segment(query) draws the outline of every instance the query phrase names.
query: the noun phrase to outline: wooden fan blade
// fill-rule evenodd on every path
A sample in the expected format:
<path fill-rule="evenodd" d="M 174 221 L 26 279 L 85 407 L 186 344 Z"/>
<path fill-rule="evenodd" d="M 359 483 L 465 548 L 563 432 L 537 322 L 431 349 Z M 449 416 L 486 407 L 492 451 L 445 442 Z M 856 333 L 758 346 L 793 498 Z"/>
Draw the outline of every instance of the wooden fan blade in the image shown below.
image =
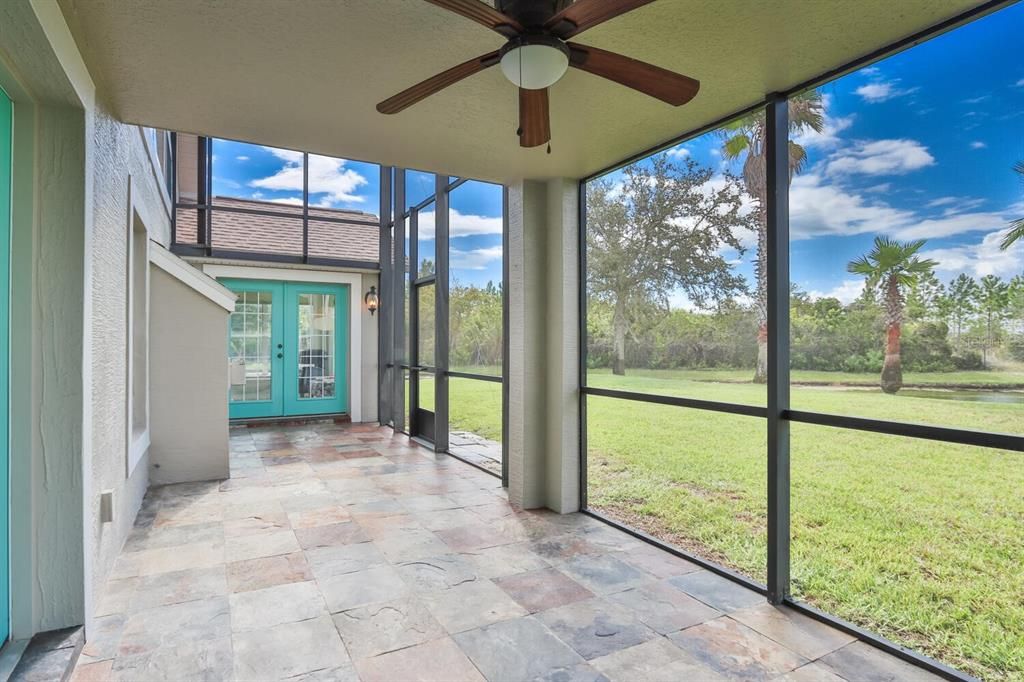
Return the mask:
<path fill-rule="evenodd" d="M 426 1 L 474 21 L 507 37 L 514 37 L 523 31 L 522 26 L 514 19 L 497 10 L 493 7 L 478 0 L 426 0 Z"/>
<path fill-rule="evenodd" d="M 654 1 L 655 0 L 576 0 L 572 4 L 556 14 L 544 24 L 544 28 L 558 37 L 564 40 L 592 27 Z"/>
<path fill-rule="evenodd" d="M 499 62 L 499 51 L 494 51 L 460 64 L 419 83 L 377 104 L 376 109 L 383 114 L 395 114 L 431 95 L 465 78 L 492 66 Z"/>
<path fill-rule="evenodd" d="M 690 101 L 698 92 L 700 85 L 699 81 L 654 65 L 637 60 L 615 53 L 575 43 L 568 43 L 571 52 L 570 66 L 597 75 L 656 98 L 675 106 L 680 106 Z"/>
<path fill-rule="evenodd" d="M 549 101 L 547 89 L 539 90 L 530 90 L 519 88 L 520 139 L 520 147 L 535 147 L 550 141 Z"/>

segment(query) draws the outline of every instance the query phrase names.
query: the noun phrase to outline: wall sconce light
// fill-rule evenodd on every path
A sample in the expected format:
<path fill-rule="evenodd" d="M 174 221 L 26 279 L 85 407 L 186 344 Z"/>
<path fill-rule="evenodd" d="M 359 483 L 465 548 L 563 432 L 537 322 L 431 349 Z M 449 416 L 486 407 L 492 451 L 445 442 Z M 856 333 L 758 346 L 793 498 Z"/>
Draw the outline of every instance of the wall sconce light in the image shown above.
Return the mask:
<path fill-rule="evenodd" d="M 371 286 L 370 290 L 364 295 L 364 301 L 368 309 L 372 316 L 377 310 L 379 306 L 379 298 L 375 286 Z"/>

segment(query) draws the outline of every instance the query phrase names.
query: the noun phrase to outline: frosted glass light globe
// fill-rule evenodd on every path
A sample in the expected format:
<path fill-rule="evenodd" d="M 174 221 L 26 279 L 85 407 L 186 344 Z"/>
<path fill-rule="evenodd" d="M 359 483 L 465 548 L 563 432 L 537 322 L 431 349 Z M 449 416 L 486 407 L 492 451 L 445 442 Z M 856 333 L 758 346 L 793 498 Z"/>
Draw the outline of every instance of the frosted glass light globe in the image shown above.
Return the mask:
<path fill-rule="evenodd" d="M 567 71 L 569 63 L 568 54 L 557 47 L 545 44 L 524 44 L 508 50 L 501 56 L 500 67 L 507 79 L 515 85 L 530 90 L 538 90 L 546 88 L 557 82 Z"/>

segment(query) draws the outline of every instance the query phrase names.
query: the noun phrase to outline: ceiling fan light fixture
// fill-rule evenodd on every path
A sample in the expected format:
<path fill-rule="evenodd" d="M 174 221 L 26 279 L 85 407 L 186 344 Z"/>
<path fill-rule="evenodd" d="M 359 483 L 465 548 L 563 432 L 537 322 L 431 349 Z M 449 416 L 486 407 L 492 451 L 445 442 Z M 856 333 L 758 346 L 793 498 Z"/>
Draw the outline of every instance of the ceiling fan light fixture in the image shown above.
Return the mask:
<path fill-rule="evenodd" d="M 525 35 L 511 40 L 500 50 L 500 67 L 506 78 L 516 86 L 529 90 L 540 90 L 549 87 L 558 81 L 568 69 L 570 51 L 564 42 L 552 36 L 544 35 Z"/>

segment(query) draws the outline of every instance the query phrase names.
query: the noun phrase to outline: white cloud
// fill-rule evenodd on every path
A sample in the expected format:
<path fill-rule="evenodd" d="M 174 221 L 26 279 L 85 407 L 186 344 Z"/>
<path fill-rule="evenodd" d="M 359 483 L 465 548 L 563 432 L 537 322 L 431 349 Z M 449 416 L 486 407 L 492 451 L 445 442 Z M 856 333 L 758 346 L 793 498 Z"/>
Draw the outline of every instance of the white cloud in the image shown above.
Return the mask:
<path fill-rule="evenodd" d="M 855 93 L 862 97 L 867 103 L 877 103 L 916 92 L 920 88 L 908 88 L 904 89 L 898 87 L 899 80 L 894 80 L 890 81 L 877 81 L 863 85 L 856 89 Z"/>
<path fill-rule="evenodd" d="M 834 298 L 840 301 L 844 305 L 854 302 L 862 293 L 864 288 L 864 279 L 851 279 L 849 280 L 844 280 L 829 291 L 825 292 L 817 291 L 809 291 L 808 295 L 813 299 L 830 298 Z"/>
<path fill-rule="evenodd" d="M 450 249 L 450 265 L 453 269 L 476 270 L 485 270 L 489 264 L 502 259 L 503 255 L 503 250 L 501 246 L 497 246 L 463 251 L 454 248 Z"/>
<path fill-rule="evenodd" d="M 995 275 L 1008 278 L 1020 273 L 1021 265 L 1024 261 L 1024 243 L 1018 242 L 1005 251 L 999 247 L 1006 231 L 1004 227 L 985 234 L 980 242 L 947 248 L 933 249 L 922 252 L 921 256 L 936 260 L 939 264 L 935 268 L 939 273 L 947 272 L 954 275 L 964 271 L 976 277 L 982 277 L 986 275 Z"/>
<path fill-rule="evenodd" d="M 790 194 L 790 219 L 793 238 L 800 239 L 823 235 L 851 235 L 872 232 L 886 232 L 887 228 L 905 225 L 913 219 L 913 212 L 894 208 L 880 202 L 872 202 L 857 194 L 848 192 L 837 185 L 824 183 L 818 174 L 805 174 L 793 178 Z"/>
<path fill-rule="evenodd" d="M 301 206 L 303 203 L 302 199 L 297 197 L 285 197 L 281 198 L 272 198 L 268 200 L 272 203 L 276 203 L 286 205 Z"/>
<path fill-rule="evenodd" d="M 868 76 L 875 76 L 880 74 L 880 69 L 877 67 L 871 66 L 873 67 L 868 67 L 862 68 L 859 72 L 860 74 Z"/>
<path fill-rule="evenodd" d="M 241 162 L 245 162 L 250 160 L 250 157 L 245 155 L 238 155 L 240 156 L 236 156 L 236 160 Z"/>
<path fill-rule="evenodd" d="M 961 100 L 962 103 L 969 104 L 975 104 L 983 102 L 990 99 L 991 95 L 983 95 L 975 97 Z"/>
<path fill-rule="evenodd" d="M 969 144 L 971 149 L 983 149 L 987 147 L 986 143 L 982 141 L 973 141 Z"/>
<path fill-rule="evenodd" d="M 669 156 L 679 158 L 688 158 L 691 154 L 690 150 L 680 145 L 669 149 L 665 153 Z"/>
<path fill-rule="evenodd" d="M 1015 216 L 1024 212 L 1024 205 L 1011 206 L 1002 211 L 974 211 L 984 200 L 967 198 L 941 197 L 925 204 L 925 208 L 948 207 L 937 217 L 926 216 L 912 210 L 895 208 L 881 201 L 876 201 L 835 184 L 828 184 L 817 174 L 809 173 L 794 178 L 790 193 L 791 230 L 794 239 L 804 239 L 825 235 L 853 235 L 871 233 L 886 234 L 902 240 L 943 238 L 965 233 L 997 230 Z"/>
<path fill-rule="evenodd" d="M 1015 83 L 1015 87 L 1024 87 L 1024 78 L 1022 78 Z"/>
<path fill-rule="evenodd" d="M 867 84 L 856 89 L 855 93 L 859 95 L 868 102 L 883 101 L 891 97 L 892 85 L 889 83 L 880 82 L 882 83 L 875 83 Z"/>
<path fill-rule="evenodd" d="M 824 119 L 821 133 L 809 128 L 801 129 L 792 139 L 803 147 L 833 148 L 840 142 L 839 133 L 849 128 L 853 124 L 854 116 L 836 117 L 831 115 L 830 110 L 832 103 L 832 96 L 826 93 L 822 97 L 822 108 L 824 112 Z"/>
<path fill-rule="evenodd" d="M 503 221 L 501 217 L 491 217 L 468 214 L 464 214 L 452 208 L 449 219 L 449 238 L 485 235 L 501 235 L 503 231 Z M 419 213 L 417 226 L 420 239 L 431 240 L 435 238 L 435 211 Z"/>
<path fill-rule="evenodd" d="M 308 179 L 310 194 L 327 194 L 328 207 L 341 202 L 359 203 L 365 201 L 365 197 L 355 193 L 356 189 L 368 183 L 365 177 L 354 170 L 345 167 L 345 160 L 310 154 L 309 159 Z M 271 176 L 250 181 L 250 186 L 266 189 L 284 191 L 302 191 L 303 183 L 302 152 L 272 148 L 265 148 L 277 157 L 285 162 L 284 166 Z"/>
<path fill-rule="evenodd" d="M 892 187 L 891 183 L 881 183 L 876 185 L 865 188 L 864 191 L 870 193 L 889 193 Z"/>
<path fill-rule="evenodd" d="M 830 175 L 856 174 L 877 175 L 899 175 L 935 164 L 935 160 L 926 147 L 915 140 L 907 139 L 884 139 L 857 143 L 849 148 L 843 149 L 831 155 L 827 161 L 826 173 Z"/>
<path fill-rule="evenodd" d="M 917 220 L 898 229 L 894 234 L 899 238 L 904 240 L 917 239 L 933 239 L 947 237 L 970 232 L 997 230 L 1008 222 L 1008 215 L 1000 212 L 967 212 L 963 213 L 947 212 L 938 218 Z"/>

